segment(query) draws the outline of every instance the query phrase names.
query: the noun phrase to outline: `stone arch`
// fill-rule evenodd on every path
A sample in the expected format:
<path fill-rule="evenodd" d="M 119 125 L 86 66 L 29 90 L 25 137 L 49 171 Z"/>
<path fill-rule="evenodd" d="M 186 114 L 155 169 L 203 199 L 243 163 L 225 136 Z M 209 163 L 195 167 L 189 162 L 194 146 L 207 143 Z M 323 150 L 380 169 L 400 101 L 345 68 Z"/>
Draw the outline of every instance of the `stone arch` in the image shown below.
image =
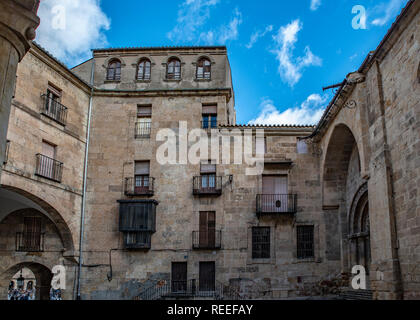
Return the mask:
<path fill-rule="evenodd" d="M 28 199 L 34 203 L 38 206 L 45 212 L 47 217 L 53 222 L 57 229 L 60 237 L 62 241 L 65 251 L 74 252 L 75 248 L 71 231 L 68 226 L 66 222 L 59 212 L 53 207 L 44 200 L 28 192 L 18 188 L 6 185 L 2 185 L 2 188 L 7 190 L 18 194 Z M 12 213 L 17 213 L 15 211 L 8 214 L 0 220 L 1 221 Z"/>
<path fill-rule="evenodd" d="M 348 218 L 349 250 L 349 261 L 351 261 L 353 265 L 363 265 L 368 272 L 370 268 L 371 259 L 370 230 L 369 209 L 368 186 L 365 182 L 360 188 L 355 195 L 349 211 Z"/>
<path fill-rule="evenodd" d="M 14 275 L 20 270 L 24 268 L 27 268 L 31 270 L 35 276 L 36 280 L 36 300 L 49 300 L 51 282 L 52 278 L 52 273 L 50 268 L 42 263 L 38 262 L 30 261 L 23 261 L 8 267 L 0 276 L 0 288 L 5 292 L 1 292 L 2 297 L 1 295 L 0 299 L 5 299 L 7 292 L 3 289 L 8 288 L 11 280 Z"/>
<path fill-rule="evenodd" d="M 350 160 L 355 145 L 358 153 L 359 149 L 355 138 L 349 127 L 343 124 L 339 124 L 335 126 L 329 139 L 323 163 L 322 180 L 322 190 L 323 206 L 332 207 L 338 207 L 344 199 L 348 169 Z M 362 159 L 359 154 L 359 159 L 362 160 Z"/>

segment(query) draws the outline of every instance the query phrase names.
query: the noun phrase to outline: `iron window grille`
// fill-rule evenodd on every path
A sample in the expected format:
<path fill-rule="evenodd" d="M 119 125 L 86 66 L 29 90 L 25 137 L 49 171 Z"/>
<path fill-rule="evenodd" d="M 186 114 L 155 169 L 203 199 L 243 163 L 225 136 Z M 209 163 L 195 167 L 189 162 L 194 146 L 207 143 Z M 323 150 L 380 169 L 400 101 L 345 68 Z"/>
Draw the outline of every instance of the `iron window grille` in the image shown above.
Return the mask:
<path fill-rule="evenodd" d="M 298 226 L 297 229 L 297 258 L 300 259 L 313 259 L 314 257 L 314 226 Z"/>
<path fill-rule="evenodd" d="M 252 258 L 255 259 L 269 259 L 271 255 L 270 254 L 270 227 L 253 227 L 252 230 Z"/>

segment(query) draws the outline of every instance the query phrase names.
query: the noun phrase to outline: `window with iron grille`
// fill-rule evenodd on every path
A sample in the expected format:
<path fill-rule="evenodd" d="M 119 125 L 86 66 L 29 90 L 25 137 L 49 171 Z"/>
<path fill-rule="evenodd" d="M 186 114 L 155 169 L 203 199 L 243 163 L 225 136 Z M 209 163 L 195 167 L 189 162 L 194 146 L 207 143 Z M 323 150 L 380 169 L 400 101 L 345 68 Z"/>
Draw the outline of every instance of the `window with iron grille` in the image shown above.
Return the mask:
<path fill-rule="evenodd" d="M 108 64 L 107 71 L 107 75 L 106 79 L 109 80 L 114 80 L 119 81 L 121 78 L 121 62 L 118 60 L 113 60 Z"/>
<path fill-rule="evenodd" d="M 270 257 L 270 227 L 253 227 L 252 230 L 252 258 L 255 259 L 269 259 Z"/>
<path fill-rule="evenodd" d="M 297 229 L 297 258 L 300 259 L 309 259 L 314 258 L 314 226 L 298 226 Z"/>
<path fill-rule="evenodd" d="M 182 79 L 181 78 L 181 64 L 180 60 L 176 58 L 173 58 L 169 60 L 167 66 L 167 79 L 178 80 Z"/>
<path fill-rule="evenodd" d="M 5 155 L 3 163 L 4 165 L 7 164 L 9 155 L 10 141 L 11 140 L 7 140 L 6 143 Z"/>
<path fill-rule="evenodd" d="M 197 71 L 196 75 L 197 79 L 207 79 L 207 80 L 211 79 L 211 63 L 208 59 L 204 58 L 201 58 L 197 64 Z"/>
<path fill-rule="evenodd" d="M 142 80 L 146 81 L 151 79 L 151 62 L 147 59 L 143 59 L 139 62 L 137 70 L 137 80 Z"/>

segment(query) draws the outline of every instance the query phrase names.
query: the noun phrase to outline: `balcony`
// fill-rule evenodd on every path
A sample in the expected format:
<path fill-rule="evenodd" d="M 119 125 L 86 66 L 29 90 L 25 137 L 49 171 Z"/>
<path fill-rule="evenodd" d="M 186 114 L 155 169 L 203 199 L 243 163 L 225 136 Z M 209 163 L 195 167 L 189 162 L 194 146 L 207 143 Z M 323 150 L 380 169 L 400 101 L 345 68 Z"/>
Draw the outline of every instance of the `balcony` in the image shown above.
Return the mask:
<path fill-rule="evenodd" d="M 193 195 L 202 196 L 220 196 L 222 193 L 222 179 L 221 175 L 220 177 L 212 175 L 201 175 L 203 176 L 198 176 L 193 178 Z"/>
<path fill-rule="evenodd" d="M 66 125 L 67 113 L 67 107 L 66 107 L 60 103 L 55 99 L 49 97 L 45 94 L 40 97 L 42 97 L 44 102 L 42 108 L 41 113 L 62 125 Z"/>
<path fill-rule="evenodd" d="M 155 178 L 149 177 L 140 179 L 136 177 L 134 178 L 126 178 L 124 182 L 124 194 L 129 197 L 138 196 L 149 196 L 149 197 L 154 195 L 154 184 Z"/>
<path fill-rule="evenodd" d="M 35 174 L 38 176 L 57 182 L 61 182 L 62 179 L 63 163 L 60 162 L 56 160 L 40 154 L 36 154 L 36 170 Z"/>
<path fill-rule="evenodd" d="M 219 230 L 215 231 L 193 231 L 192 236 L 192 245 L 194 250 L 212 250 L 221 249 L 221 232 L 222 231 Z"/>
<path fill-rule="evenodd" d="M 289 214 L 293 214 L 297 212 L 297 194 L 279 194 L 271 195 L 265 194 L 257 195 L 256 204 L 256 211 L 258 216 L 262 215 Z"/>
<path fill-rule="evenodd" d="M 135 125 L 135 139 L 149 139 L 151 135 L 151 123 L 149 122 L 136 122 Z"/>
<path fill-rule="evenodd" d="M 43 252 L 44 250 L 44 233 L 36 232 L 24 232 L 19 233 L 16 233 L 16 251 L 19 252 Z"/>

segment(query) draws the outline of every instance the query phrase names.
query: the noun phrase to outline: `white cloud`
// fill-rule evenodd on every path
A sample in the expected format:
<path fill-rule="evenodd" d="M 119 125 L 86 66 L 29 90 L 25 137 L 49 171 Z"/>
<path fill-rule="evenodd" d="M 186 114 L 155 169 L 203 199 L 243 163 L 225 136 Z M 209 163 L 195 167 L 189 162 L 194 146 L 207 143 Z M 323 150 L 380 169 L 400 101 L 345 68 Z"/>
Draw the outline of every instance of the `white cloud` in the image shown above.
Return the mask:
<path fill-rule="evenodd" d="M 72 66 L 90 58 L 92 48 L 106 46 L 107 40 L 104 31 L 109 29 L 110 25 L 110 20 L 101 9 L 99 0 L 45 0 L 41 2 L 38 13 L 41 19 L 41 23 L 37 31 L 36 41 L 60 60 L 69 65 Z"/>
<path fill-rule="evenodd" d="M 187 0 L 182 3 L 178 12 L 177 24 L 166 36 L 175 43 L 193 43 L 195 44 L 204 43 L 208 45 L 220 44 L 224 44 L 228 41 L 237 39 L 239 35 L 239 27 L 242 23 L 242 14 L 237 8 L 233 11 L 233 15 L 230 21 L 226 24 L 207 30 L 203 30 L 205 25 L 209 20 L 211 16 L 211 9 L 215 7 L 221 0 Z"/>
<path fill-rule="evenodd" d="M 284 124 L 297 125 L 314 125 L 318 123 L 324 111 L 324 106 L 328 100 L 329 96 L 327 95 L 322 96 L 318 94 L 312 94 L 299 106 L 281 111 L 275 106 L 273 101 L 266 98 L 262 100 L 260 107 L 262 109 L 258 117 L 250 121 L 249 124 L 270 125 L 280 125 Z"/>
<path fill-rule="evenodd" d="M 309 66 L 322 66 L 322 59 L 313 54 L 308 45 L 304 49 L 305 55 L 301 57 L 294 58 L 293 53 L 294 48 L 297 41 L 297 35 L 302 28 L 302 24 L 299 19 L 297 19 L 289 24 L 280 28 L 277 35 L 273 36 L 276 47 L 272 52 L 276 55 L 276 58 L 279 62 L 279 72 L 283 80 L 291 86 L 293 87 L 299 81 L 302 76 L 302 73 L 305 68 Z"/>
<path fill-rule="evenodd" d="M 382 26 L 389 22 L 392 18 L 396 16 L 401 8 L 407 1 L 405 0 L 390 0 L 386 3 L 382 3 L 377 6 L 373 8 L 370 15 L 379 16 L 374 19 L 373 18 L 372 24 L 376 26 Z"/>
<path fill-rule="evenodd" d="M 264 37 L 267 33 L 272 32 L 273 28 L 273 25 L 270 25 L 266 27 L 264 31 L 259 30 L 255 32 L 252 34 L 249 43 L 245 46 L 250 50 L 259 39 L 260 38 Z"/>
<path fill-rule="evenodd" d="M 220 0 L 187 0 L 181 4 L 178 12 L 177 25 L 166 35 L 169 39 L 175 42 L 188 42 L 195 41 L 200 28 L 207 22 L 210 17 L 210 9 L 218 4 Z"/>
<path fill-rule="evenodd" d="M 321 0 L 311 0 L 311 3 L 310 8 L 312 11 L 316 11 L 320 6 L 321 4 Z"/>

